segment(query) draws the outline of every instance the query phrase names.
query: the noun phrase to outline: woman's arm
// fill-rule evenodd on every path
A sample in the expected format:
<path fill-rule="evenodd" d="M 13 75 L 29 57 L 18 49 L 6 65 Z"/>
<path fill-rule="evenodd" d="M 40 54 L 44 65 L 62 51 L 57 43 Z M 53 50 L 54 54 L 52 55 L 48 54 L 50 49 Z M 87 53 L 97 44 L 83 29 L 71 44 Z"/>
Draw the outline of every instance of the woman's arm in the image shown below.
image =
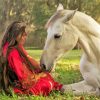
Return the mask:
<path fill-rule="evenodd" d="M 34 67 L 36 67 L 34 68 L 40 70 L 41 69 L 40 66 L 39 62 L 38 62 L 29 55 L 28 54 L 26 50 L 24 49 L 23 45 L 19 45 L 18 47 L 20 48 L 27 57 L 29 61 L 30 61 L 33 66 Z"/>
<path fill-rule="evenodd" d="M 29 55 L 27 55 L 27 57 L 31 63 L 35 68 L 36 69 L 40 69 L 40 65 L 39 62 L 38 62 Z"/>
<path fill-rule="evenodd" d="M 24 89 L 25 88 L 29 88 L 32 83 L 33 83 L 34 79 L 34 72 L 33 75 L 29 69 L 27 72 L 26 67 L 21 58 L 17 50 L 15 49 L 13 49 L 8 55 L 7 60 L 8 58 L 9 67 L 14 71 L 18 78 L 18 79 L 21 83 Z M 31 73 L 31 75 L 28 74 Z"/>
<path fill-rule="evenodd" d="M 15 48 L 8 54 L 8 58 L 7 56 L 9 66 L 16 74 L 19 80 L 21 80 L 27 77 L 25 76 L 27 75 L 23 74 L 24 72 L 24 67 L 22 61 L 22 60 L 17 50 Z"/>

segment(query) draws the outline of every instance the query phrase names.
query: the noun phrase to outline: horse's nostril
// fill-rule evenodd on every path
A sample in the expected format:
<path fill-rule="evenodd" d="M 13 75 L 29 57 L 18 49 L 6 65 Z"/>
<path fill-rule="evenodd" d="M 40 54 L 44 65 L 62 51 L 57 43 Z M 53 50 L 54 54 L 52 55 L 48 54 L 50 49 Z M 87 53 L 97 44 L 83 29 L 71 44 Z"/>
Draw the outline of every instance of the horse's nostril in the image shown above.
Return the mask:
<path fill-rule="evenodd" d="M 46 68 L 45 64 L 43 64 L 41 65 L 42 69 L 42 70 L 46 70 Z"/>

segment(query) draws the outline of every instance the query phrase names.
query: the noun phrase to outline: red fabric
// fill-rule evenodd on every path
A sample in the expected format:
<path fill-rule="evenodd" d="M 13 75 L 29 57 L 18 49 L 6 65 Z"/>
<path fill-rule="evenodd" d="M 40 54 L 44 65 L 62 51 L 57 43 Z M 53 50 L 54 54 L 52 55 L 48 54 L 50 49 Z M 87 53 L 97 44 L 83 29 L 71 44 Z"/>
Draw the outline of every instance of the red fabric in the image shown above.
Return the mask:
<path fill-rule="evenodd" d="M 24 60 L 19 54 L 19 53 L 16 48 L 13 48 L 9 54 L 7 58 L 8 59 L 8 63 L 10 67 L 16 74 L 18 78 L 18 79 L 21 83 L 22 84 L 22 88 L 21 89 L 15 88 L 14 87 L 14 92 L 20 94 L 29 94 L 38 95 L 42 95 L 46 96 L 47 95 L 53 90 L 60 90 L 62 86 L 62 84 L 58 84 L 60 83 L 54 81 L 54 80 L 49 73 L 45 72 L 37 73 L 34 72 L 29 69 L 28 68 L 26 64 L 25 66 Z M 31 62 L 33 62 L 33 67 L 34 66 L 37 66 L 35 67 L 39 68 L 39 64 L 34 60 L 32 61 L 32 60 L 31 58 Z M 3 50 L 4 50 L 3 54 L 5 55 L 7 47 L 8 44 L 5 45 Z M 21 48 L 22 48 L 24 53 L 27 54 L 27 52 L 25 51 L 23 47 L 19 46 Z"/>
<path fill-rule="evenodd" d="M 8 42 L 4 45 L 3 50 L 3 56 L 5 57 L 6 56 L 6 52 L 8 48 L 9 43 Z"/>
<path fill-rule="evenodd" d="M 50 73 L 49 75 L 48 72 L 46 77 L 42 77 L 37 81 L 38 82 L 26 91 L 23 92 L 16 88 L 14 88 L 15 93 L 24 94 L 30 94 L 28 93 L 32 94 L 37 95 L 42 95 L 46 96 L 50 94 L 49 93 L 53 90 L 60 90 L 62 86 L 62 84 L 58 84 L 60 83 L 54 81 L 50 75 Z"/>

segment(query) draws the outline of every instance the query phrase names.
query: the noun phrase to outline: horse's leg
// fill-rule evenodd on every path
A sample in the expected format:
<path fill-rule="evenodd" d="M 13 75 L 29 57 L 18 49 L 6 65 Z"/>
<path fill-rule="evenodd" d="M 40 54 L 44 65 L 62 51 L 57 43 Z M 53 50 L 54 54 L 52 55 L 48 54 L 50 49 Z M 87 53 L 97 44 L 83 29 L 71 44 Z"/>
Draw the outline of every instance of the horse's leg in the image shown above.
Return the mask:
<path fill-rule="evenodd" d="M 86 55 L 84 54 L 81 59 L 80 64 L 80 71 L 84 79 L 85 80 L 77 83 L 66 85 L 63 86 L 63 90 L 64 88 L 66 93 L 67 92 L 72 91 L 75 95 L 79 95 L 85 93 L 85 94 L 94 95 L 98 95 L 96 96 L 100 95 L 100 73 L 98 67 L 95 63 L 94 61 L 94 63 L 88 60 Z"/>
<path fill-rule="evenodd" d="M 98 95 L 96 96 L 100 95 L 97 93 L 98 91 L 94 89 L 93 88 L 93 87 L 89 85 L 83 80 L 83 81 L 77 83 L 66 85 L 65 85 L 62 87 L 65 93 L 69 92 L 73 92 L 73 94 L 78 95 L 84 94 L 93 95 Z"/>
<path fill-rule="evenodd" d="M 100 73 L 98 68 L 96 64 L 94 64 L 96 63 L 88 60 L 86 55 L 83 55 L 80 62 L 80 71 L 85 81 L 89 86 L 93 87 L 93 88 L 99 96 L 100 94 L 100 89 L 99 91 L 100 85 Z"/>
<path fill-rule="evenodd" d="M 98 64 L 94 64 L 96 63 L 94 62 L 89 61 L 85 55 L 83 55 L 81 59 L 80 66 L 80 71 L 84 79 L 85 80 L 77 83 L 66 85 L 63 86 L 63 90 L 64 88 L 65 92 L 69 92 L 72 91 L 75 95 L 79 95 L 83 94 L 92 95 L 100 96 L 100 71 L 97 65 Z"/>
<path fill-rule="evenodd" d="M 86 86 L 92 87 L 92 90 L 89 90 L 87 94 L 91 94 L 100 95 L 100 89 L 99 88 L 100 86 L 98 74 L 94 73 L 96 74 L 92 73 L 91 69 L 90 72 L 84 73 L 84 75 L 83 76 L 86 83 L 87 84 L 85 84 L 87 89 L 89 88 Z M 95 70 L 94 69 L 94 71 L 95 71 Z"/>

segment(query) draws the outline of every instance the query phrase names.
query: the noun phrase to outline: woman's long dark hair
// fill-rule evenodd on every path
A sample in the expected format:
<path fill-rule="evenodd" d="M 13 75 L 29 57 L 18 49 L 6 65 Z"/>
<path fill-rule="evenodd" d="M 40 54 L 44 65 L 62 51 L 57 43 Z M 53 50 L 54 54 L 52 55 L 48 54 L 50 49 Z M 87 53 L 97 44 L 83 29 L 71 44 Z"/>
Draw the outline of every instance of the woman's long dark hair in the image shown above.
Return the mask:
<path fill-rule="evenodd" d="M 7 60 L 7 53 L 9 52 L 9 48 L 12 47 L 16 46 L 17 44 L 17 43 L 16 39 L 18 35 L 22 34 L 22 36 L 25 31 L 26 25 L 26 24 L 20 21 L 16 21 L 12 23 L 11 23 L 7 28 L 5 32 L 4 36 L 2 40 L 1 48 L 0 55 L 0 72 L 1 70 L 0 75 L 0 85 L 1 87 L 0 88 L 4 88 L 2 89 L 6 92 L 8 92 L 7 88 L 8 90 L 9 81 L 7 81 L 11 79 L 10 78 L 8 75 L 10 72 L 12 77 L 12 72 L 14 77 L 15 76 L 17 75 L 14 75 L 13 71 L 9 70 L 8 72 L 9 67 L 8 69 L 7 65 L 8 67 Z M 8 43 L 8 47 L 6 53 L 7 51 L 6 56 L 5 58 L 3 55 L 3 47 L 4 47 L 6 43 Z"/>
<path fill-rule="evenodd" d="M 15 21 L 9 25 L 6 30 L 4 34 L 4 36 L 2 40 L 1 49 L 5 44 L 6 43 L 8 42 L 9 44 L 9 46 L 11 46 L 15 45 L 17 36 L 20 34 L 23 34 L 21 33 L 25 32 L 26 24 L 20 21 Z"/>

